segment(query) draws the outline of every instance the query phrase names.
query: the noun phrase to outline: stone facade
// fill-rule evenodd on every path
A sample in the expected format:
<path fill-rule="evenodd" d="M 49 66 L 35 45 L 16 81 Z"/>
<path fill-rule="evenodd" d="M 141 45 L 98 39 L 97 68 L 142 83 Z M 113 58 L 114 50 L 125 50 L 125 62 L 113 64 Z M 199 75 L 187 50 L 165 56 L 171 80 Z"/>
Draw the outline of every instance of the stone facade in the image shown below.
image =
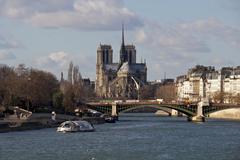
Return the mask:
<path fill-rule="evenodd" d="M 188 100 L 192 102 L 196 102 L 200 100 L 202 98 L 208 96 L 207 93 L 210 94 L 210 91 L 214 90 L 213 86 L 210 87 L 210 82 L 209 84 L 207 83 L 211 81 L 212 83 L 214 78 L 215 79 L 216 78 L 212 76 L 218 73 L 213 66 L 204 66 L 198 65 L 194 67 L 190 69 L 189 68 L 187 75 L 185 75 L 177 77 L 176 83 L 177 89 L 178 101 L 184 101 Z M 210 90 L 206 90 L 209 89 L 212 89 Z"/>
<path fill-rule="evenodd" d="M 96 78 L 95 86 L 95 90 L 98 97 L 107 98 L 123 98 L 134 99 L 138 98 L 139 91 L 140 87 L 147 83 L 147 68 L 146 63 L 136 63 L 136 50 L 134 45 L 125 45 L 124 40 L 124 30 L 122 30 L 122 42 L 120 50 L 120 58 L 119 63 L 113 63 L 113 50 L 111 45 L 104 45 L 100 44 L 97 50 Z"/>
<path fill-rule="evenodd" d="M 201 98 L 206 97 L 211 101 L 213 102 L 236 103 L 240 103 L 240 66 L 236 67 L 237 68 L 231 67 L 225 67 L 223 68 L 219 71 L 215 70 L 212 66 L 207 67 L 203 66 L 197 66 L 189 70 L 188 74 L 183 76 L 179 76 L 176 81 L 177 92 L 178 101 L 182 101 L 189 100 L 192 102 L 196 102 L 200 100 Z"/>

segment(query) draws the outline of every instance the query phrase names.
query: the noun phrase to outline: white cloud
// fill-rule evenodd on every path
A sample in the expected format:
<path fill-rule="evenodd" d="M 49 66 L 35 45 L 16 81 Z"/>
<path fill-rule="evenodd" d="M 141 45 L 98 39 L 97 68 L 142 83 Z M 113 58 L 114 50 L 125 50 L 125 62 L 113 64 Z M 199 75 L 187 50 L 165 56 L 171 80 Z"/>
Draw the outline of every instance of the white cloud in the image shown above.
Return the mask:
<path fill-rule="evenodd" d="M 200 53 L 206 53 L 211 52 L 211 48 L 209 40 L 213 40 L 218 42 L 222 42 L 233 47 L 240 47 L 240 28 L 236 28 L 226 25 L 215 19 L 210 18 L 205 20 L 199 20 L 191 22 L 188 22 L 165 26 L 160 24 L 150 23 L 146 24 L 144 28 L 139 29 L 136 33 L 136 42 L 149 48 L 159 53 L 159 57 L 164 58 L 168 58 L 176 59 L 174 58 L 181 59 L 185 59 L 189 58 L 191 59 Z"/>
<path fill-rule="evenodd" d="M 0 60 L 11 60 L 16 58 L 16 57 L 13 53 L 2 50 L 0 50 Z"/>
<path fill-rule="evenodd" d="M 240 47 L 240 28 L 236 28 L 231 26 L 229 26 L 216 19 L 212 18 L 210 18 L 208 19 L 202 20 L 198 20 L 193 22 L 187 23 L 183 23 L 177 26 L 181 28 L 179 29 L 184 32 L 188 32 L 192 34 L 194 34 L 200 37 L 201 34 L 202 38 L 212 38 L 215 40 L 222 41 L 235 47 Z"/>
<path fill-rule="evenodd" d="M 123 20 L 127 24 L 129 29 L 142 25 L 140 18 L 132 11 L 124 6 L 123 0 L 50 0 L 40 0 L 36 1 L 30 0 L 10 0 L 12 1 L 4 0 L 0 0 L 0 15 L 6 17 L 19 19 L 36 26 L 45 27 L 50 27 L 57 28 L 66 27 L 85 30 L 115 30 L 119 29 L 120 24 Z"/>
<path fill-rule="evenodd" d="M 52 53 L 49 55 L 49 59 L 54 62 L 61 64 L 59 65 L 64 65 L 69 59 L 69 55 L 66 53 L 62 51 L 58 52 Z"/>
<path fill-rule="evenodd" d="M 146 41 L 147 37 L 145 32 L 144 29 L 138 29 L 136 35 L 136 42 L 139 43 L 144 43 Z"/>
<path fill-rule="evenodd" d="M 67 53 L 62 51 L 58 51 L 60 52 L 54 52 L 49 54 L 48 56 L 44 57 L 40 57 L 40 58 L 36 60 L 37 65 L 45 68 L 50 68 L 48 69 L 53 68 L 64 68 L 69 62 L 71 58 L 70 54 Z"/>
<path fill-rule="evenodd" d="M 95 57 L 88 56 L 87 54 L 82 54 L 76 55 L 68 53 L 64 51 L 59 51 L 57 52 L 53 52 L 47 55 L 48 56 L 41 57 L 35 60 L 35 64 L 38 68 L 49 71 L 55 74 L 56 75 L 60 75 L 61 71 L 62 72 L 66 75 L 67 73 L 70 61 L 73 61 L 74 65 L 78 65 L 81 73 L 84 77 L 95 77 L 95 73 L 93 68 L 95 68 L 95 63 L 93 62 L 93 58 L 95 61 Z"/>
<path fill-rule="evenodd" d="M 54 74 L 58 77 L 59 76 L 61 72 L 65 72 L 67 69 L 69 63 L 72 58 L 72 55 L 63 51 L 58 51 L 60 52 L 54 52 L 50 53 L 46 56 L 40 57 L 38 59 L 34 60 L 34 67 L 36 67 L 40 69 L 45 70 Z"/>
<path fill-rule="evenodd" d="M 205 63 L 204 64 L 214 65 L 220 61 L 227 61 L 223 53 L 217 53 L 216 44 L 221 44 L 226 45 L 223 47 L 232 48 L 236 48 L 236 49 L 240 47 L 240 28 L 230 26 L 225 24 L 218 20 L 213 18 L 208 19 L 191 21 L 192 22 L 185 22 L 174 24 L 164 25 L 159 23 L 146 21 L 145 25 L 141 28 L 136 31 L 136 35 L 135 40 L 138 43 L 136 44 L 145 47 L 147 52 L 145 56 L 151 63 L 148 64 L 148 68 L 155 73 L 159 73 L 159 70 L 163 71 L 167 71 L 172 73 L 172 75 L 178 75 L 179 70 L 176 68 L 183 68 L 181 69 L 192 67 L 193 65 Z M 218 61 L 214 63 L 207 59 L 215 58 L 213 57 L 218 57 Z M 151 75 L 149 76 L 155 77 L 155 75 Z M 162 64 L 160 66 L 156 64 Z"/>

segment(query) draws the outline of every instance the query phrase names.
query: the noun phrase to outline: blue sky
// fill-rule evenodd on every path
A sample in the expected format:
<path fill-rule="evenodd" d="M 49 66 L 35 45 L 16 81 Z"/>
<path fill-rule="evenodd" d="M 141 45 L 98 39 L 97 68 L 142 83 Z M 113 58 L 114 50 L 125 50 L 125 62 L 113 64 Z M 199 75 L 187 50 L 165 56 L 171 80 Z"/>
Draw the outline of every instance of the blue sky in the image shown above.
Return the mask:
<path fill-rule="evenodd" d="M 89 77 L 94 80 L 95 76 L 96 49 L 99 44 L 111 44 L 113 48 L 115 61 L 118 61 L 121 38 L 121 23 L 124 22 L 126 30 L 126 41 L 127 43 L 136 45 L 138 63 L 142 59 L 146 59 L 148 68 L 148 80 L 162 79 L 165 71 L 168 78 L 174 78 L 179 75 L 186 73 L 187 69 L 197 64 L 210 65 L 216 66 L 217 69 L 224 66 L 238 66 L 240 57 L 239 51 L 240 47 L 240 0 L 200 0 L 134 0 L 0 0 L 0 64 L 5 64 L 13 66 L 23 63 L 30 67 L 41 69 L 52 72 L 59 78 L 61 70 L 66 73 L 70 61 L 72 60 L 75 65 L 79 65 L 83 77 Z"/>

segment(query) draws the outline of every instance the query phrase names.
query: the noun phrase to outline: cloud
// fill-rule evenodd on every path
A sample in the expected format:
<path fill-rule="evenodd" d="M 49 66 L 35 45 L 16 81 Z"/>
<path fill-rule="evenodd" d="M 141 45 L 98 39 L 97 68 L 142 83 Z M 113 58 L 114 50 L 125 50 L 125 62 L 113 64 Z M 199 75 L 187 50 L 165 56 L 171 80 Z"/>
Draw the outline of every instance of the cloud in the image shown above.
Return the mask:
<path fill-rule="evenodd" d="M 137 44 L 145 46 L 150 51 L 148 54 L 152 53 L 151 57 L 155 58 L 150 60 L 155 62 L 152 63 L 159 63 L 163 65 L 170 66 L 179 67 L 179 65 L 190 62 L 194 59 L 195 54 L 202 53 L 207 53 L 211 51 L 211 50 L 204 40 L 191 33 L 187 31 L 184 31 L 178 27 L 173 25 L 166 26 L 159 24 L 154 23 L 154 24 L 150 23 L 145 25 L 145 27 L 140 29 L 136 32 L 136 40 Z"/>
<path fill-rule="evenodd" d="M 61 71 L 62 72 L 66 75 L 67 73 L 70 61 L 73 61 L 74 65 L 78 65 L 79 66 L 79 70 L 84 77 L 95 77 L 95 72 L 92 72 L 94 67 L 95 67 L 95 63 L 91 61 L 95 60 L 95 57 L 88 56 L 87 54 L 82 54 L 76 55 L 68 53 L 64 51 L 59 51 L 57 52 L 53 52 L 48 54 L 47 56 L 41 57 L 35 60 L 35 63 L 36 67 L 49 71 L 55 74 L 56 75 L 60 75 Z"/>
<path fill-rule="evenodd" d="M 0 49 L 0 60 L 11 60 L 16 58 L 16 57 L 13 53 L 5 51 L 1 51 Z"/>
<path fill-rule="evenodd" d="M 185 22 L 177 24 L 171 25 L 164 25 L 156 23 L 151 23 L 145 24 L 145 28 L 140 28 L 136 33 L 136 41 L 137 43 L 159 52 L 159 57 L 164 57 L 183 59 L 196 56 L 194 55 L 199 55 L 199 53 L 207 53 L 211 52 L 211 47 L 209 44 L 209 40 L 221 41 L 230 46 L 235 47 L 240 47 L 240 28 L 236 28 L 226 25 L 222 23 L 216 19 L 211 18 L 203 20 L 198 20 L 191 22 Z"/>
<path fill-rule="evenodd" d="M 38 65 L 45 68 L 58 68 L 58 67 L 62 68 L 64 67 L 69 63 L 70 59 L 70 55 L 67 53 L 63 51 L 58 51 L 60 52 L 54 52 L 49 54 L 48 56 L 44 57 L 40 57 L 40 58 L 36 60 L 37 65 Z"/>
<path fill-rule="evenodd" d="M 50 53 L 46 56 L 40 57 L 39 58 L 34 60 L 34 62 L 33 66 L 52 73 L 56 75 L 56 76 L 60 75 L 61 72 L 63 72 L 67 71 L 68 64 L 69 64 L 72 58 L 72 55 L 63 51 L 57 51 L 59 52 L 54 52 Z"/>
<path fill-rule="evenodd" d="M 219 20 L 214 18 L 207 18 L 209 19 L 197 20 L 188 22 L 184 22 L 173 24 L 164 25 L 159 23 L 146 21 L 144 27 L 138 29 L 135 33 L 135 40 L 137 44 L 142 46 L 146 48 L 147 52 L 146 56 L 151 63 L 147 66 L 155 73 L 166 71 L 170 72 L 174 75 L 179 75 L 177 68 L 188 68 L 194 65 L 198 64 L 207 63 L 210 65 L 217 64 L 217 60 L 214 64 L 207 60 L 206 56 L 210 59 L 216 57 L 222 61 L 226 60 L 223 55 L 225 55 L 216 53 L 216 46 L 212 46 L 216 43 L 219 43 L 224 45 L 229 48 L 240 48 L 240 28 L 230 26 L 223 23 Z M 162 64 L 160 66 L 156 64 Z M 155 75 L 150 75 L 153 77 Z"/>
<path fill-rule="evenodd" d="M 19 42 L 9 38 L 5 38 L 8 36 L 4 36 L 0 34 L 0 49 L 13 49 L 23 47 L 23 45 Z"/>
<path fill-rule="evenodd" d="M 18 19 L 22 20 L 35 26 L 55 28 L 71 28 L 83 30 L 118 30 L 121 22 L 123 21 L 127 24 L 129 29 L 131 29 L 142 25 L 141 19 L 132 11 L 125 7 L 123 0 L 50 0 L 40 0 L 36 1 L 30 0 L 0 0 L 0 16 L 9 17 L 9 18 Z"/>
<path fill-rule="evenodd" d="M 240 28 L 236 28 L 225 24 L 218 20 L 219 19 L 212 18 L 208 18 L 210 19 L 201 20 L 193 21 L 195 22 L 185 23 L 180 24 L 177 26 L 181 28 L 179 29 L 184 32 L 188 32 L 192 34 L 194 34 L 199 37 L 202 36 L 202 38 L 211 38 L 215 40 L 222 41 L 233 46 L 234 47 L 240 47 Z"/>

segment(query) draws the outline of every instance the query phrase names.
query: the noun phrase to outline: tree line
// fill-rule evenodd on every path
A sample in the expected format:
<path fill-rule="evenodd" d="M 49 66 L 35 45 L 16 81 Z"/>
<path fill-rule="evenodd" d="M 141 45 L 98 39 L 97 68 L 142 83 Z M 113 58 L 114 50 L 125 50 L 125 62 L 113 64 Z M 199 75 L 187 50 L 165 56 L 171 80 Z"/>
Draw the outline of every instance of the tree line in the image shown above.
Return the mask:
<path fill-rule="evenodd" d="M 227 103 L 236 104 L 240 104 L 240 96 L 239 92 L 238 94 L 235 94 L 227 92 L 222 92 L 218 91 L 214 93 L 211 99 L 212 102 L 219 103 Z"/>
<path fill-rule="evenodd" d="M 16 67 L 12 67 L 5 65 L 0 65 L 0 106 L 4 106 L 5 108 L 9 106 L 18 106 L 25 109 L 35 112 L 48 112 L 53 110 L 63 112 L 74 112 L 75 108 L 84 107 L 84 102 L 91 100 L 101 99 L 100 97 L 96 97 L 94 90 L 94 86 L 90 84 L 90 80 L 86 82 L 82 77 L 78 66 L 75 66 L 71 61 L 68 68 L 67 78 L 65 80 L 62 75 L 60 80 L 57 79 L 56 76 L 49 72 L 27 67 L 23 64 L 21 64 Z M 140 88 L 139 95 L 139 99 L 151 99 L 155 98 L 156 86 L 147 85 Z"/>
<path fill-rule="evenodd" d="M 6 108 L 9 106 L 19 106 L 25 109 L 35 112 L 44 110 L 48 111 L 53 110 L 57 110 L 63 112 L 72 112 L 75 106 L 80 104 L 89 97 L 93 96 L 93 90 L 90 90 L 87 85 L 85 88 L 81 75 L 77 66 L 73 66 L 73 63 L 71 61 L 69 68 L 68 75 L 68 79 L 59 81 L 52 73 L 32 68 L 28 68 L 23 64 L 21 64 L 16 67 L 12 67 L 5 65 L 0 65 L 0 105 Z"/>

